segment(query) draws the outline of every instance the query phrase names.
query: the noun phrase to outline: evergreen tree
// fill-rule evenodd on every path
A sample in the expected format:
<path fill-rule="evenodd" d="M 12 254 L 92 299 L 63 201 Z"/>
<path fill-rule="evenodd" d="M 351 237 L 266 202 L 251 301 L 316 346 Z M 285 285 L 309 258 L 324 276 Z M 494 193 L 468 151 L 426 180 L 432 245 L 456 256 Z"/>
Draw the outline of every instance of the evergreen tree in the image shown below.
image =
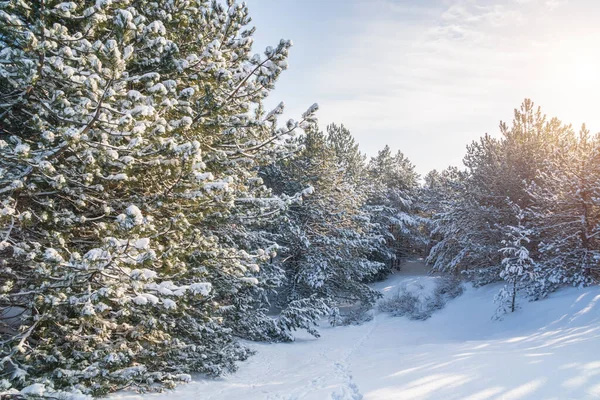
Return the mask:
<path fill-rule="evenodd" d="M 490 224 L 496 212 L 493 208 L 481 206 L 474 195 L 470 191 L 468 173 L 454 168 L 450 168 L 438 175 L 436 181 L 431 181 L 431 174 L 426 182 L 425 191 L 426 196 L 424 201 L 427 208 L 431 213 L 430 234 L 434 243 L 430 249 L 427 260 L 434 270 L 449 273 L 459 273 L 467 271 L 484 271 L 490 273 L 489 268 L 495 264 L 493 250 L 497 250 L 494 232 Z"/>
<path fill-rule="evenodd" d="M 547 170 L 541 174 L 537 182 L 529 187 L 529 192 L 533 200 L 529 213 L 532 225 L 536 230 L 540 239 L 538 257 L 542 265 L 539 269 L 537 284 L 531 288 L 533 298 L 541 298 L 561 285 L 567 283 L 577 285 L 589 283 L 592 275 L 597 274 L 600 257 L 600 243 L 597 236 L 600 231 L 600 205 L 598 201 L 600 192 L 600 142 L 597 136 L 591 137 L 588 130 L 583 126 L 577 138 L 574 134 L 567 137 L 556 145 L 555 156 L 549 160 Z"/>
<path fill-rule="evenodd" d="M 515 311 L 517 307 L 517 296 L 519 291 L 524 288 L 530 287 L 532 282 L 536 281 L 535 273 L 536 263 L 531 259 L 529 251 L 526 246 L 530 242 L 531 230 L 524 227 L 523 223 L 525 216 L 522 210 L 515 206 L 515 213 L 517 216 L 518 226 L 507 226 L 507 239 L 501 242 L 505 246 L 499 250 L 504 257 L 502 260 L 502 269 L 499 275 L 507 283 L 496 296 L 494 301 L 498 303 L 497 316 L 500 319 L 502 314 Z"/>
<path fill-rule="evenodd" d="M 326 127 L 328 145 L 331 147 L 341 172 L 343 173 L 346 181 L 351 182 L 359 189 L 365 184 L 366 172 L 365 164 L 366 156 L 360 152 L 359 147 L 351 133 L 343 124 L 339 125 L 331 124 Z"/>
<path fill-rule="evenodd" d="M 48 0 L 36 2 L 12 1 L 0 3 L 0 192 L 3 196 L 0 208 L 0 312 L 15 315 L 0 330 L 0 379 L 15 390 L 37 382 L 52 390 L 78 390 L 96 395 L 131 386 L 171 385 L 193 371 L 214 374 L 235 368 L 235 362 L 248 356 L 248 350 L 233 339 L 227 310 L 240 307 L 241 295 L 256 285 L 261 264 L 269 259 L 270 250 L 236 243 L 229 234 L 244 215 L 261 216 L 259 211 L 271 197 L 256 176 L 256 168 L 294 151 L 289 137 L 296 127 L 311 125 L 315 106 L 298 122 L 290 121 L 283 130 L 273 122 L 284 106 L 264 115 L 261 104 L 285 67 L 290 41 L 267 48 L 263 56 L 250 54 L 252 38 L 247 7 L 230 1 L 225 4 L 200 0 L 63 2 Z"/>
<path fill-rule="evenodd" d="M 401 259 L 418 253 L 425 246 L 426 240 L 421 231 L 424 220 L 418 215 L 419 177 L 410 161 L 399 151 L 393 155 L 389 147 L 386 147 L 370 160 L 367 168 L 368 180 L 365 185 L 368 191 L 368 197 L 366 209 L 377 228 L 375 233 L 380 236 L 386 238 L 386 242 L 374 252 L 374 258 L 382 262 L 387 262 L 390 268 L 399 264 Z"/>
<path fill-rule="evenodd" d="M 373 235 L 369 217 L 361 210 L 365 200 L 351 181 L 340 171 L 341 167 L 334 148 L 323 133 L 310 129 L 300 140 L 303 150 L 295 157 L 271 166 L 264 170 L 265 179 L 274 189 L 276 193 L 287 194 L 302 193 L 303 202 L 290 205 L 289 211 L 277 228 L 281 248 L 277 261 L 286 274 L 285 286 L 279 291 L 279 300 L 281 308 L 293 301 L 301 301 L 316 297 L 322 299 L 326 304 L 333 305 L 343 302 L 353 302 L 358 301 L 369 304 L 377 297 L 377 293 L 362 282 L 383 267 L 381 263 L 369 260 L 369 255 L 381 238 Z"/>

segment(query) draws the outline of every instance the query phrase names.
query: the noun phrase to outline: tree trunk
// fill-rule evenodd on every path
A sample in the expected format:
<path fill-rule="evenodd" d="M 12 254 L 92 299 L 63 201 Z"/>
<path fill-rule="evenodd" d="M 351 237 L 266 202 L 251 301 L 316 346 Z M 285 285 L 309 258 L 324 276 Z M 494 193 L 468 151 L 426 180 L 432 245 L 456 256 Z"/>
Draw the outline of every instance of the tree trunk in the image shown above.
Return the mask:
<path fill-rule="evenodd" d="M 511 304 L 511 312 L 514 312 L 515 310 L 516 300 L 517 284 L 516 279 L 513 283 L 512 301 Z"/>

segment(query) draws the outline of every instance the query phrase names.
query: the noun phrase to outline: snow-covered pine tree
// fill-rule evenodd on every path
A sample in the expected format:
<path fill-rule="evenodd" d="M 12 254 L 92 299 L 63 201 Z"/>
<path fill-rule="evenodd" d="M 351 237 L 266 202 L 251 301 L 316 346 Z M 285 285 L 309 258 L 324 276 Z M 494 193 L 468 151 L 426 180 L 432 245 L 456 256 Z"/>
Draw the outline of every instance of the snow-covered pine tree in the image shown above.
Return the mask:
<path fill-rule="evenodd" d="M 338 164 L 340 173 L 344 174 L 344 179 L 353 185 L 355 191 L 367 193 L 366 200 L 362 208 L 370 220 L 371 234 L 380 239 L 373 242 L 373 250 L 368 258 L 387 264 L 390 268 L 381 269 L 378 274 L 372 276 L 371 279 L 378 280 L 390 273 L 392 264 L 395 259 L 394 245 L 396 244 L 396 238 L 393 227 L 398 227 L 390 221 L 390 215 L 397 215 L 400 211 L 391 207 L 381 180 L 376 181 L 381 185 L 376 185 L 371 179 L 370 172 L 366 160 L 366 156 L 362 154 L 350 131 L 342 125 L 331 124 L 327 128 L 327 141 L 333 152 Z"/>
<path fill-rule="evenodd" d="M 417 254 L 425 248 L 426 238 L 422 230 L 425 220 L 419 216 L 418 201 L 420 189 L 418 181 L 419 177 L 412 164 L 400 150 L 393 155 L 388 145 L 369 161 L 367 168 L 367 179 L 364 185 L 369 197 L 365 208 L 375 225 L 376 229 L 374 233 L 386 239 L 373 255 L 377 260 L 388 264 L 388 273 L 402 258 Z"/>
<path fill-rule="evenodd" d="M 362 209 L 369 218 L 371 229 L 371 235 L 380 239 L 373 242 L 373 249 L 368 258 L 384 263 L 390 267 L 381 269 L 378 274 L 372 276 L 371 279 L 378 280 L 386 276 L 391 270 L 392 264 L 396 261 L 395 247 L 399 243 L 397 235 L 401 230 L 391 219 L 392 216 L 399 216 L 402 212 L 392 206 L 387 192 L 381 175 L 377 181 L 372 181 L 372 175 L 377 175 L 373 169 L 372 162 L 367 165 L 365 155 L 361 153 L 350 131 L 342 125 L 331 124 L 327 128 L 327 141 L 333 151 L 340 170 L 345 180 L 353 185 L 355 191 L 367 193 Z M 392 167 L 384 173 L 393 174 Z M 386 155 L 391 156 L 388 146 Z M 409 163 L 402 165 L 414 168 Z M 385 167 L 391 167 L 391 163 Z M 404 161 L 403 155 L 399 154 Z"/>
<path fill-rule="evenodd" d="M 499 250 L 503 257 L 501 262 L 502 268 L 499 275 L 507 284 L 499 292 L 494 299 L 498 306 L 496 317 L 499 318 L 508 312 L 514 312 L 518 306 L 517 301 L 517 296 L 519 291 L 529 287 L 536 279 L 535 275 L 536 263 L 531 259 L 529 251 L 527 247 L 531 242 L 530 238 L 533 232 L 523 225 L 525 217 L 524 212 L 514 205 L 513 205 L 518 225 L 506 227 L 506 239 L 502 241 L 503 247 Z"/>
<path fill-rule="evenodd" d="M 297 156 L 264 169 L 263 174 L 270 187 L 277 193 L 286 194 L 302 193 L 303 201 L 290 206 L 289 211 L 276 227 L 278 242 L 282 247 L 276 261 L 285 272 L 286 279 L 278 297 L 280 307 L 285 308 L 288 304 L 309 299 L 320 299 L 329 305 L 357 302 L 372 303 L 378 294 L 364 284 L 364 280 L 381 269 L 384 264 L 368 259 L 381 238 L 373 234 L 370 219 L 362 209 L 365 199 L 353 182 L 351 176 L 347 179 L 332 147 L 325 134 L 312 129 L 299 139 L 303 149 Z"/>
<path fill-rule="evenodd" d="M 338 164 L 340 171 L 348 182 L 352 182 L 357 188 L 364 186 L 366 177 L 366 156 L 360 151 L 359 147 L 351 133 L 343 124 L 339 125 L 331 124 L 326 127 L 326 135 L 328 144 L 332 149 Z"/>
<path fill-rule="evenodd" d="M 302 201 L 303 191 L 287 196 L 284 192 L 276 196 L 269 190 L 258 200 L 254 199 L 243 207 L 236 207 L 237 213 L 232 216 L 233 223 L 220 224 L 219 234 L 221 239 L 244 252 L 259 248 L 262 258 L 268 257 L 268 261 L 251 265 L 255 276 L 247 281 L 252 283 L 238 288 L 236 292 L 228 296 L 229 305 L 221 308 L 224 325 L 230 328 L 236 336 L 252 340 L 275 341 L 294 341 L 294 331 L 303 329 L 314 335 L 319 336 L 315 328 L 319 319 L 330 311 L 323 299 L 313 296 L 283 304 L 280 309 L 273 303 L 282 287 L 285 286 L 286 275 L 281 265 L 277 262 L 280 249 L 280 227 L 288 221 L 287 214 L 290 206 Z M 263 179 L 257 178 L 261 185 Z"/>
<path fill-rule="evenodd" d="M 476 250 L 481 246 L 481 241 L 484 237 L 470 225 L 472 221 L 476 227 L 480 221 L 475 222 L 476 218 L 467 218 L 478 214 L 478 208 L 471 196 L 465 196 L 468 175 L 465 171 L 461 171 L 454 167 L 450 167 L 438 174 L 431 173 L 426 176 L 422 199 L 425 210 L 430 219 L 428 226 L 432 244 L 426 262 L 432 266 L 433 270 L 448 273 L 460 272 L 465 269 L 464 265 L 475 265 L 488 266 L 487 262 L 474 259 L 483 253 Z M 478 241 L 472 241 L 468 234 L 473 231 Z"/>
<path fill-rule="evenodd" d="M 540 176 L 537 182 L 528 187 L 533 203 L 529 210 L 530 219 L 539 236 L 538 255 L 540 265 L 537 272 L 537 280 L 530 288 L 530 295 L 535 299 L 545 297 L 548 293 L 565 284 L 580 285 L 590 283 L 592 278 L 598 274 L 600 258 L 600 242 L 598 238 L 600 231 L 600 163 L 600 141 L 598 136 L 591 136 L 588 130 L 583 125 L 577 138 L 573 131 L 555 146 L 555 156 L 548 160 L 548 168 Z"/>
<path fill-rule="evenodd" d="M 235 294 L 256 283 L 257 265 L 268 258 L 268 250 L 245 250 L 226 240 L 224 232 L 252 203 L 259 209 L 265 189 L 256 176 L 256 167 L 290 151 L 287 138 L 298 125 L 311 124 L 315 107 L 311 108 L 300 123 L 290 121 L 284 130 L 271 123 L 283 106 L 268 114 L 255 112 L 285 66 L 290 41 L 267 48 L 263 56 L 251 54 L 252 36 L 247 8 L 243 4 L 210 2 L 205 0 L 153 1 L 140 0 L 59 2 L 55 0 L 17 1 L 0 2 L 0 282 L 0 314 L 4 316 L 0 330 L 0 383 L 13 392 L 33 383 L 45 385 L 47 390 L 76 390 L 97 395 L 125 387 L 150 387 L 157 382 L 168 386 L 194 372 L 218 374 L 249 353 L 235 341 L 223 320 L 224 307 L 236 307 Z"/>

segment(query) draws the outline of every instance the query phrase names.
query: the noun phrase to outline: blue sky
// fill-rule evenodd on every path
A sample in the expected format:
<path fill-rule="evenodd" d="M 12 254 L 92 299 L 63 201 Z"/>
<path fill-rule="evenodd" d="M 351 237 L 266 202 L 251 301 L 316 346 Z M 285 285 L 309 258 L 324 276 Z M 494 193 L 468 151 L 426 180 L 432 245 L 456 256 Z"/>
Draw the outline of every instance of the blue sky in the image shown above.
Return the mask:
<path fill-rule="evenodd" d="M 365 153 L 373 155 L 387 144 L 406 153 L 422 175 L 433 168 L 442 169 L 449 165 L 460 165 L 467 144 L 485 133 L 497 135 L 499 120 L 511 120 L 513 111 L 525 97 L 531 98 L 550 116 L 555 116 L 578 127 L 584 121 L 593 132 L 600 130 L 600 109 L 597 95 L 600 91 L 600 30 L 596 27 L 600 16 L 600 2 L 589 0 L 439 0 L 435 1 L 349 0 L 247 0 L 255 27 L 255 52 L 284 38 L 293 40 L 288 70 L 284 72 L 266 105 L 274 106 L 282 100 L 286 105 L 286 116 L 296 118 L 315 101 L 320 104 L 319 119 L 322 127 L 331 122 L 344 123 L 352 132 Z"/>

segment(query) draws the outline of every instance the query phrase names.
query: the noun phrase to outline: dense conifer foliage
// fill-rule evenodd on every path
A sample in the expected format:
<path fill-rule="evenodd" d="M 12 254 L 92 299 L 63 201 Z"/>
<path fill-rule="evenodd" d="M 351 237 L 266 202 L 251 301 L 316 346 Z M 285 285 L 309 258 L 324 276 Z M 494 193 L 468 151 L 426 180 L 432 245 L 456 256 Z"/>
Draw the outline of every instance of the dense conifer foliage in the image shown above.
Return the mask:
<path fill-rule="evenodd" d="M 253 30 L 246 5 L 198 0 L 164 1 L 14 1 L 0 2 L 0 334 L 0 390 L 7 393 L 43 393 L 48 396 L 100 395 L 123 388 L 161 388 L 189 378 L 191 372 L 219 375 L 250 354 L 237 337 L 261 340 L 293 340 L 293 330 L 306 329 L 316 335 L 315 322 L 340 302 L 371 302 L 376 294 L 362 282 L 386 266 L 369 256 L 385 242 L 365 208 L 366 197 L 360 186 L 366 177 L 364 159 L 346 128 L 331 126 L 327 135 L 317 131 L 314 105 L 297 121 L 277 122 L 284 104 L 267 113 L 262 104 L 284 68 L 291 42 L 284 40 L 260 54 L 251 54 Z M 300 138 L 293 138 L 299 129 L 308 132 Z"/>
<path fill-rule="evenodd" d="M 0 0 L 0 395 L 78 398 L 103 395 L 120 389 L 159 390 L 190 379 L 191 372 L 216 376 L 234 368 L 252 353 L 240 340 L 292 341 L 296 330 L 306 330 L 316 337 L 319 319 L 349 320 L 339 309 L 369 310 L 380 294 L 367 284 L 394 271 L 404 258 L 425 256 L 435 272 L 459 275 L 480 284 L 503 280 L 507 284 L 496 297 L 500 314 L 518 309 L 519 298 L 541 299 L 562 285 L 585 285 L 596 281 L 600 259 L 600 141 L 583 127 L 579 134 L 556 119 L 548 119 L 527 99 L 515 113 L 512 125 L 500 124 L 500 137 L 486 135 L 468 146 L 463 169 L 454 167 L 426 174 L 423 184 L 407 156 L 386 146 L 369 160 L 344 124 L 318 127 L 316 103 L 296 120 L 282 121 L 283 103 L 268 112 L 263 103 L 286 67 L 291 41 L 283 40 L 259 54 L 253 54 L 249 10 L 243 3 L 200 0 L 38 1 Z"/>
<path fill-rule="evenodd" d="M 265 175 L 276 193 L 289 194 L 303 190 L 303 201 L 290 207 L 285 219 L 277 226 L 278 241 L 283 247 L 278 260 L 286 275 L 285 285 L 279 295 L 284 297 L 284 302 L 315 296 L 325 299 L 328 303 L 334 300 L 372 302 L 377 294 L 362 282 L 386 266 L 382 263 L 370 260 L 369 256 L 384 238 L 373 233 L 374 228 L 369 216 L 362 208 L 367 198 L 361 192 L 352 175 L 344 174 L 344 163 L 336 154 L 337 137 L 317 131 L 308 131 L 299 141 L 303 150 L 295 157 L 272 166 L 265 170 Z"/>
<path fill-rule="evenodd" d="M 555 118 L 549 119 L 527 98 L 516 112 L 512 125 L 500 124 L 500 138 L 487 135 L 468 146 L 464 162 L 466 170 L 451 168 L 441 173 L 433 171 L 426 176 L 423 197 L 424 207 L 431 219 L 430 232 L 433 243 L 427 259 L 435 270 L 450 273 L 461 273 L 479 285 L 504 279 L 508 283 L 497 298 L 503 311 L 515 311 L 518 293 L 535 300 L 542 298 L 563 285 L 584 285 L 594 282 L 598 275 L 598 231 L 598 136 L 592 136 L 584 125 L 577 135 L 570 125 L 565 125 Z"/>

